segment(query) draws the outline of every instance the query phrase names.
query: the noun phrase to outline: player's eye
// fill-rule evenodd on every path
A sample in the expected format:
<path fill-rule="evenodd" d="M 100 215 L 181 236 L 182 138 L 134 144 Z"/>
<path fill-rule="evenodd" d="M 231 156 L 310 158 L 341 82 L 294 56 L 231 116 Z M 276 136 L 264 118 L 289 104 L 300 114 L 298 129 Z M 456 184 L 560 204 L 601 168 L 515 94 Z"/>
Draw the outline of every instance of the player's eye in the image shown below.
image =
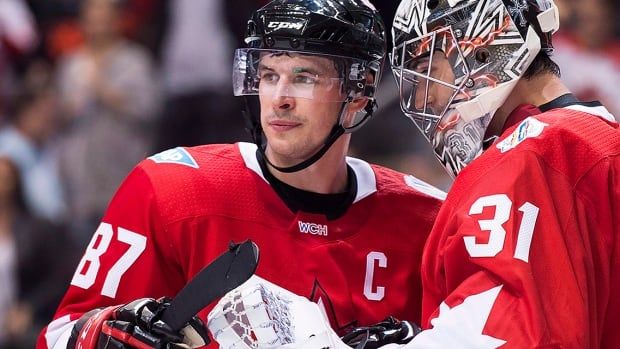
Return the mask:
<path fill-rule="evenodd" d="M 279 76 L 276 74 L 272 72 L 264 72 L 260 74 L 260 78 L 261 82 L 268 83 L 275 83 L 279 80 Z"/>
<path fill-rule="evenodd" d="M 314 76 L 306 75 L 297 75 L 294 80 L 295 83 L 297 84 L 312 85 L 318 83 L 318 77 Z"/>
<path fill-rule="evenodd" d="M 429 62 L 428 58 L 424 58 L 426 59 L 417 60 L 413 60 L 409 68 L 410 69 L 418 73 L 427 73 L 429 68 Z"/>

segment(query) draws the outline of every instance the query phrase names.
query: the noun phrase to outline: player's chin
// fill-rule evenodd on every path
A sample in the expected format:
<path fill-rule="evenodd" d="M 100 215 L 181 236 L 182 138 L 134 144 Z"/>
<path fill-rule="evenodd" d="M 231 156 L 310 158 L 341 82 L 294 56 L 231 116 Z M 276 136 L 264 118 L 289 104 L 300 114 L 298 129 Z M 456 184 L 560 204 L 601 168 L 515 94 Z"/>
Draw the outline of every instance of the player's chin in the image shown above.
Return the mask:
<path fill-rule="evenodd" d="M 288 139 L 276 139 L 278 138 L 269 141 L 268 149 L 267 153 L 271 160 L 277 162 L 279 166 L 293 166 L 303 161 L 312 155 L 312 150 L 301 142 L 292 141 Z"/>
<path fill-rule="evenodd" d="M 274 157 L 294 157 L 296 151 L 296 147 L 294 143 L 287 137 L 269 137 L 268 140 L 267 154 L 273 154 Z"/>
<path fill-rule="evenodd" d="M 298 147 L 302 135 L 296 130 L 291 130 L 287 132 L 276 132 L 269 130 L 265 130 L 265 134 L 269 145 L 273 145 L 274 148 L 282 149 L 282 150 L 290 148 L 291 149 Z"/>

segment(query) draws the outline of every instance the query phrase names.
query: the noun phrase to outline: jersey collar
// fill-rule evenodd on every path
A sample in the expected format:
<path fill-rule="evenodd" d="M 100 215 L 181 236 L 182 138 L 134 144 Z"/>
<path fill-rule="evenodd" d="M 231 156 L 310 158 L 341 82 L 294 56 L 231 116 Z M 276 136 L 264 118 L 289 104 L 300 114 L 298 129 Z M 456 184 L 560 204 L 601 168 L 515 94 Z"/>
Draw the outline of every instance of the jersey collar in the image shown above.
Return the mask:
<path fill-rule="evenodd" d="M 521 105 L 512 112 L 507 119 L 504 126 L 504 130 L 505 130 L 519 123 L 529 116 L 533 116 L 543 112 L 549 111 L 553 109 L 561 108 L 579 111 L 600 117 L 608 121 L 615 121 L 614 117 L 599 101 L 583 102 L 579 101 L 573 94 L 568 93 L 538 107 L 531 105 Z"/>
<path fill-rule="evenodd" d="M 356 177 L 357 183 L 357 190 L 354 202 L 355 203 L 369 196 L 377 191 L 376 177 L 371 165 L 362 160 L 347 156 L 346 161 L 348 165 L 353 171 Z M 241 142 L 237 144 L 242 157 L 247 168 L 251 170 L 261 177 L 266 182 L 268 182 L 260 166 L 256 157 L 257 146 L 253 143 Z"/>
<path fill-rule="evenodd" d="M 615 121 L 614 117 L 599 101 L 581 102 L 572 94 L 568 93 L 540 106 L 539 109 L 544 112 L 557 108 L 564 108 L 578 111 L 598 116 L 609 121 Z"/>

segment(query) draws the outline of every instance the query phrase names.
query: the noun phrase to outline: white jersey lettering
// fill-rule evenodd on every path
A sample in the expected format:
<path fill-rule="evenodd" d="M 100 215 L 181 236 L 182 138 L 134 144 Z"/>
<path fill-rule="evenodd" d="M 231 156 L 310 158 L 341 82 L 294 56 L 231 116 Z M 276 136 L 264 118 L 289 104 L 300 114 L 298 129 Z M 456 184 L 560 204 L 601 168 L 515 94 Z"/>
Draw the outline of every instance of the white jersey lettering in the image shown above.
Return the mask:
<path fill-rule="evenodd" d="M 367 299 L 375 301 L 381 301 L 385 296 L 385 287 L 381 286 L 377 286 L 375 290 L 373 290 L 374 276 L 375 266 L 375 262 L 378 262 L 378 267 L 383 268 L 387 268 L 387 258 L 384 253 L 372 251 L 367 255 L 366 272 L 364 286 L 364 294 Z"/>

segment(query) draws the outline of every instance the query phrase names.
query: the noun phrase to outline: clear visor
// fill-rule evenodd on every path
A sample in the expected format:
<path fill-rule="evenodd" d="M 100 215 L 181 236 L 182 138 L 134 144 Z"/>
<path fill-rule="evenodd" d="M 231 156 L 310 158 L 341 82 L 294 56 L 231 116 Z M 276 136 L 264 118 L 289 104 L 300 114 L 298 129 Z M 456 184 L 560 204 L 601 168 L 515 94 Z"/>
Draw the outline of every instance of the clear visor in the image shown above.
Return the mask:
<path fill-rule="evenodd" d="M 395 48 L 392 53 L 392 68 L 399 88 L 401 109 L 409 116 L 425 135 L 430 138 L 437 128 L 445 127 L 459 118 L 454 107 L 469 98 L 464 89 L 464 85 L 470 74 L 459 47 L 450 28 L 446 28 L 406 42 Z"/>
<path fill-rule="evenodd" d="M 236 49 L 233 68 L 233 87 L 235 96 L 254 95 L 273 97 L 282 97 L 303 98 L 323 102 L 343 102 L 350 97 L 346 87 L 345 74 L 352 74 L 352 67 L 364 67 L 363 61 L 345 57 L 302 53 L 293 51 L 254 49 Z M 350 77 L 358 79 L 358 75 Z"/>

